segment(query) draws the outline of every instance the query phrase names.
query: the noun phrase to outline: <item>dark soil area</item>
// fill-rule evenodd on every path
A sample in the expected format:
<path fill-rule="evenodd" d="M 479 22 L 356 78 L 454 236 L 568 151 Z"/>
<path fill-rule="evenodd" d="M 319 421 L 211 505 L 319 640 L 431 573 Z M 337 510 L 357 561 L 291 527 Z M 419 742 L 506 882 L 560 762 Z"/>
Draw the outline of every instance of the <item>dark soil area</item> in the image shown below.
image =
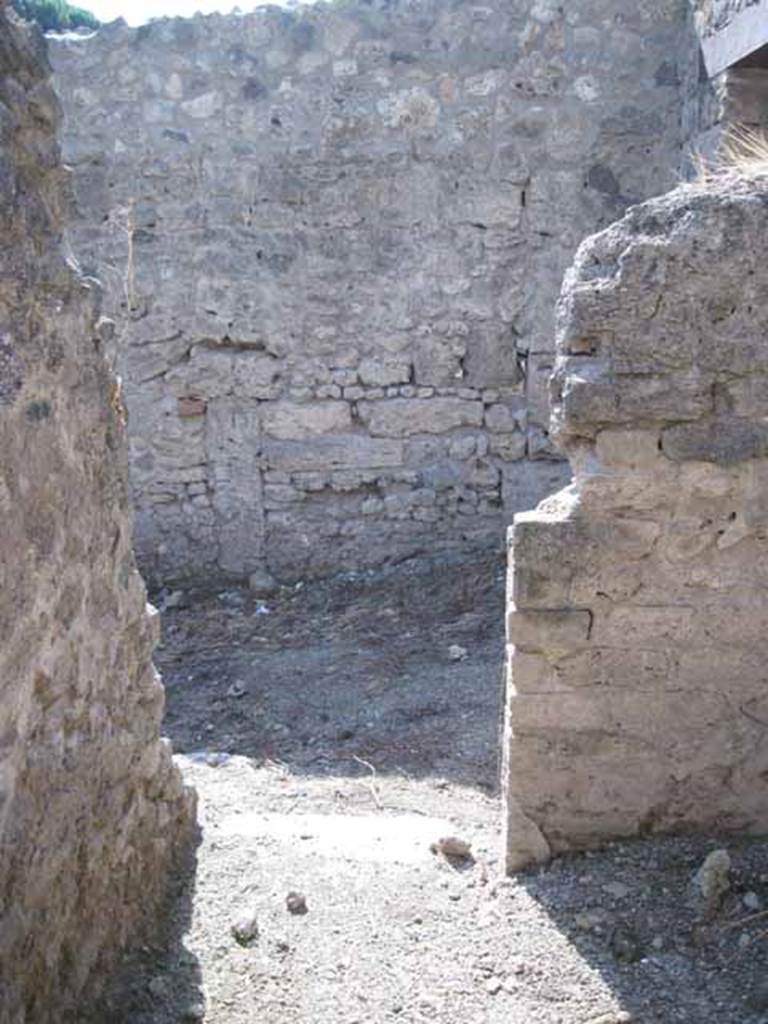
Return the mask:
<path fill-rule="evenodd" d="M 180 874 L 165 925 L 132 959 L 95 1024 L 165 1024 L 196 1020 L 216 1024 L 381 1024 L 388 1022 L 459 1024 L 768 1024 L 768 846 L 759 840 L 725 841 L 712 837 L 651 839 L 614 844 L 605 851 L 560 859 L 546 868 L 508 879 L 501 874 L 497 761 L 503 638 L 503 570 L 500 558 L 446 566 L 409 565 L 378 576 L 351 577 L 286 590 L 260 602 L 242 590 L 172 597 L 159 658 L 168 690 L 167 724 L 187 779 L 199 789 L 201 834 L 193 864 Z M 716 907 L 705 906 L 694 879 L 706 855 L 724 844 L 732 857 L 727 891 Z M 432 851 L 433 844 L 447 834 L 471 842 L 472 857 L 457 861 Z"/>
<path fill-rule="evenodd" d="M 378 772 L 418 777 L 442 775 L 490 793 L 496 786 L 503 652 L 503 567 L 500 557 L 436 567 L 420 562 L 377 575 L 352 575 L 281 591 L 262 601 L 241 590 L 224 591 L 201 600 L 185 594 L 181 603 L 194 602 L 194 608 L 168 610 L 164 616 L 164 643 L 157 656 L 167 690 L 167 728 L 179 753 L 208 749 L 281 762 L 302 774 L 365 774 L 358 757 L 372 762 Z M 451 661 L 451 647 L 464 647 L 464 655 Z"/>

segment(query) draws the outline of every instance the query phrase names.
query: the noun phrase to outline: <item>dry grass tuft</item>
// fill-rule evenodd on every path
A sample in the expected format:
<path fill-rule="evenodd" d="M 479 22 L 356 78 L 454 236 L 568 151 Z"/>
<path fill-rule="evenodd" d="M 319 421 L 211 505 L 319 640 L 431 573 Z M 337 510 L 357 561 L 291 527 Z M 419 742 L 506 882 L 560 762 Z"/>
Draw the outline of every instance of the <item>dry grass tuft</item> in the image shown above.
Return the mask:
<path fill-rule="evenodd" d="M 720 153 L 713 159 L 708 159 L 700 154 L 694 154 L 695 177 L 694 184 L 700 185 L 738 183 L 764 178 L 768 179 L 768 137 L 762 132 L 735 125 L 727 130 Z"/>

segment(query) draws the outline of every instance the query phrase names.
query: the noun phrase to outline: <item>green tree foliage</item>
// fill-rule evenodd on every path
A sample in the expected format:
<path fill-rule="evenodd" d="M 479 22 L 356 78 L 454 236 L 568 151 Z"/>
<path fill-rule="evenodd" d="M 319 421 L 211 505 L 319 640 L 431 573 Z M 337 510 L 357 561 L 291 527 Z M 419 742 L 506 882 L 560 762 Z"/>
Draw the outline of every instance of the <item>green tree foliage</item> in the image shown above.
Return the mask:
<path fill-rule="evenodd" d="M 26 20 L 37 23 L 44 32 L 51 31 L 65 31 L 82 27 L 93 29 L 98 28 L 100 23 L 96 17 L 86 10 L 71 5 L 65 0 L 11 0 L 11 5 L 18 14 Z"/>

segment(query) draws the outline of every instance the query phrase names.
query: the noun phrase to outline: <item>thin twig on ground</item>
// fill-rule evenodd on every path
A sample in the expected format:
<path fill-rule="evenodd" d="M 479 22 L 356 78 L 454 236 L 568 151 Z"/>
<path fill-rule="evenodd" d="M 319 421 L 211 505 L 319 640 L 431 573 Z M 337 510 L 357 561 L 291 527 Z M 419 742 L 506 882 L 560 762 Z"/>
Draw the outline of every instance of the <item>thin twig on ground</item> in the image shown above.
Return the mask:
<path fill-rule="evenodd" d="M 375 782 L 377 775 L 375 767 L 369 762 L 356 755 L 353 755 L 352 759 L 356 762 L 365 767 L 372 773 L 372 781 L 368 783 L 368 787 L 372 795 L 378 809 L 382 811 L 383 807 Z"/>
<path fill-rule="evenodd" d="M 735 921 L 727 922 L 722 926 L 724 930 L 730 930 L 735 929 L 762 919 L 768 918 L 768 910 L 757 912 Z"/>

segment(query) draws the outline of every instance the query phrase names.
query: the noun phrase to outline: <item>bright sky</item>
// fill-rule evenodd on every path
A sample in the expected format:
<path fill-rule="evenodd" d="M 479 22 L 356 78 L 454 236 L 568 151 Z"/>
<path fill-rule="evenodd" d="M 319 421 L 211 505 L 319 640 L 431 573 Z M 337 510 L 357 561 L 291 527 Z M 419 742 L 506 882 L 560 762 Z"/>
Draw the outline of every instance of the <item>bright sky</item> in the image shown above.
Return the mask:
<path fill-rule="evenodd" d="M 129 25 L 136 26 L 142 24 L 151 18 L 157 18 L 167 16 L 179 16 L 190 17 L 199 11 L 206 14 L 218 11 L 229 13 L 236 5 L 244 12 L 251 11 L 254 7 L 264 5 L 265 0 L 240 0 L 239 4 L 237 0 L 76 0 L 75 5 L 89 10 L 103 22 L 109 22 L 121 16 Z M 288 7 L 298 6 L 297 0 L 270 0 L 275 6 Z"/>

